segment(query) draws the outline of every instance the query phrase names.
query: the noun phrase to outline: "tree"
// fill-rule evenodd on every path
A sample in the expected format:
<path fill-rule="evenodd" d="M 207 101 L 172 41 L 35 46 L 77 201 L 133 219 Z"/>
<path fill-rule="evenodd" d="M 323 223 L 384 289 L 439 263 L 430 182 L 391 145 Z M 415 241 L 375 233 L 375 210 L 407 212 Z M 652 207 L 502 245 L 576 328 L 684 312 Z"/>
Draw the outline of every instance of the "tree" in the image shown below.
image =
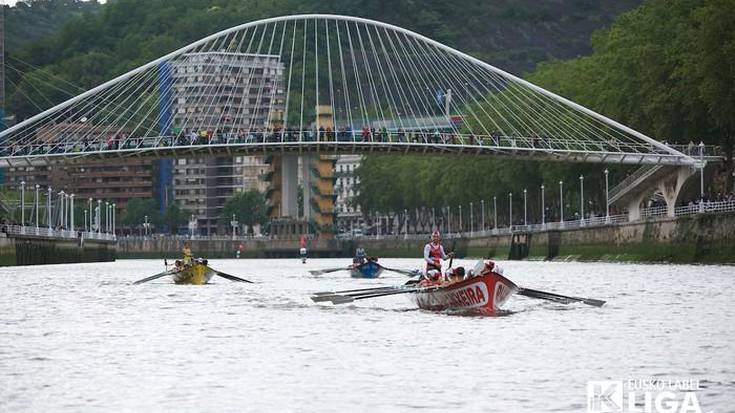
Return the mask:
<path fill-rule="evenodd" d="M 267 205 L 265 195 L 255 189 L 243 192 L 237 193 L 226 202 L 224 206 L 222 218 L 229 221 L 233 215 L 241 224 L 249 226 L 248 232 L 251 233 L 254 225 L 263 224 L 266 222 L 266 215 Z"/>
<path fill-rule="evenodd" d="M 147 221 L 153 224 L 161 222 L 161 218 L 156 201 L 150 198 L 145 199 L 141 198 L 133 198 L 128 201 L 126 211 L 122 220 L 122 224 L 132 229 L 140 226 L 146 221 L 145 217 L 148 217 Z"/>
<path fill-rule="evenodd" d="M 172 234 L 176 234 L 178 231 L 178 227 L 187 222 L 188 220 L 187 213 L 180 207 L 178 203 L 172 203 L 164 210 L 163 220 L 163 224 L 167 226 Z"/>

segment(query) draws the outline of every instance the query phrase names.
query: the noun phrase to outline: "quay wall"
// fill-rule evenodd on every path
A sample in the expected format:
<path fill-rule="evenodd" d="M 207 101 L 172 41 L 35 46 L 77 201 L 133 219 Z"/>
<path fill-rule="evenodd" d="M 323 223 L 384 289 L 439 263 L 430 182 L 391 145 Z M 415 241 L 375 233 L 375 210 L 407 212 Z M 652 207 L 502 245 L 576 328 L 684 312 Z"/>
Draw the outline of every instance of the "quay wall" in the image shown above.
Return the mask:
<path fill-rule="evenodd" d="M 634 223 L 529 233 L 517 232 L 511 235 L 499 235 L 443 240 L 447 251 L 454 249 L 459 257 L 490 257 L 499 259 L 578 260 L 690 263 L 735 263 L 735 213 L 725 214 L 706 214 Z M 244 240 L 216 240 L 192 239 L 191 244 L 194 255 L 215 258 L 234 258 L 239 248 L 241 258 L 298 258 L 299 243 L 297 239 L 285 240 L 252 239 Z M 397 238 L 346 240 L 308 240 L 308 257 L 351 257 L 357 245 L 364 247 L 368 254 L 383 257 L 420 257 L 426 240 Z M 173 258 L 179 256 L 184 240 L 161 237 L 148 239 L 118 239 L 118 258 Z"/>
<path fill-rule="evenodd" d="M 15 235 L 9 236 L 0 236 L 0 266 L 31 265 L 115 261 L 116 251 L 115 243 L 111 241 L 73 239 L 55 239 L 31 236 Z"/>

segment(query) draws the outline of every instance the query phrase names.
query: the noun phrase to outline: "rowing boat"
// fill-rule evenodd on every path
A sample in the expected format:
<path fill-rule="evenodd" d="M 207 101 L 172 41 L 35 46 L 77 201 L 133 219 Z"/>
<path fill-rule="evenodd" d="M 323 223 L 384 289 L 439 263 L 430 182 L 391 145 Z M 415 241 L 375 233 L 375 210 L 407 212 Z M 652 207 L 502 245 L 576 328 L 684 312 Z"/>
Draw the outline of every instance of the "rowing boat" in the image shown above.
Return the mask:
<path fill-rule="evenodd" d="M 378 278 L 383 271 L 383 267 L 374 260 L 370 260 L 359 265 L 352 267 L 350 271 L 351 277 L 356 278 Z"/>
<path fill-rule="evenodd" d="M 206 260 L 196 260 L 190 264 L 173 269 L 171 272 L 172 277 L 175 284 L 183 284 L 202 285 L 208 283 L 210 280 L 217 272 L 208 266 Z"/>
<path fill-rule="evenodd" d="M 451 284 L 417 289 L 411 296 L 413 300 L 419 308 L 434 311 L 455 311 L 477 313 L 484 315 L 492 315 L 497 313 L 505 302 L 519 289 L 512 281 L 495 272 L 487 272 L 482 275 L 470 278 Z"/>

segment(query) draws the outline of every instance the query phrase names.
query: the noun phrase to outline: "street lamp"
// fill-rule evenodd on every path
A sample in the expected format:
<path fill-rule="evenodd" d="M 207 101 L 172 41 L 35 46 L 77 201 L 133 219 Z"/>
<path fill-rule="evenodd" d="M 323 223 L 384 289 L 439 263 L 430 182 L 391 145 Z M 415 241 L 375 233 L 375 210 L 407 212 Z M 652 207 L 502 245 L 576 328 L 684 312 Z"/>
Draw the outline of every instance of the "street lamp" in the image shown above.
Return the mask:
<path fill-rule="evenodd" d="M 88 199 L 89 217 L 89 232 L 92 232 L 93 230 L 93 226 L 92 221 L 93 217 L 92 202 L 93 201 L 91 197 Z"/>
<path fill-rule="evenodd" d="M 109 220 L 110 216 L 109 212 L 110 204 L 108 201 L 105 201 L 105 207 L 106 205 L 105 214 L 105 232 L 108 233 L 109 233 L 110 227 Z"/>
<path fill-rule="evenodd" d="M 473 215 L 473 202 L 471 202 L 469 203 L 470 207 L 470 237 L 474 236 L 473 235 L 474 230 Z"/>
<path fill-rule="evenodd" d="M 59 195 L 60 208 L 59 212 L 59 221 L 61 228 L 62 232 L 64 230 L 65 224 L 65 199 L 66 195 L 64 191 L 63 190 L 58 193 Z"/>
<path fill-rule="evenodd" d="M 584 182 L 584 178 L 582 174 L 579 178 L 580 182 L 580 226 L 584 226 L 585 225 L 584 212 L 584 194 L 583 190 L 584 186 L 583 184 Z"/>
<path fill-rule="evenodd" d="M 149 236 L 148 235 L 149 224 L 150 225 L 148 222 L 148 215 L 145 215 L 144 217 L 144 221 L 143 225 L 145 233 L 145 237 Z"/>
<path fill-rule="evenodd" d="M 513 221 L 513 217 L 512 206 L 513 206 L 512 202 L 512 198 L 513 194 L 511 193 L 509 193 L 509 228 L 512 232 Z"/>
<path fill-rule="evenodd" d="M 25 226 L 25 187 L 26 183 L 25 181 L 21 181 L 21 226 Z"/>
<path fill-rule="evenodd" d="M 704 159 L 704 145 L 702 140 L 699 144 L 700 164 L 700 197 L 699 212 L 702 213 L 704 212 L 704 166 L 705 168 Z"/>
<path fill-rule="evenodd" d="M 449 206 L 446 207 L 447 215 L 447 236 L 448 238 L 451 234 L 451 211 Z"/>
<path fill-rule="evenodd" d="M 408 230 L 408 216 L 407 209 L 404 209 L 404 239 L 406 239 L 409 237 L 407 236 Z"/>
<path fill-rule="evenodd" d="M 559 180 L 560 196 L 560 228 L 564 228 L 564 211 L 563 190 L 563 181 Z"/>
<path fill-rule="evenodd" d="M 524 196 L 524 226 L 527 226 L 527 189 L 524 188 L 523 192 Z"/>
<path fill-rule="evenodd" d="M 50 232 L 51 228 L 51 208 L 52 188 L 48 186 L 47 205 L 47 223 L 48 229 Z"/>
<path fill-rule="evenodd" d="M 494 214 L 494 223 L 493 232 L 497 232 L 497 196 L 493 196 Z"/>
<path fill-rule="evenodd" d="M 482 233 L 484 236 L 485 232 L 485 201 L 483 200 L 481 200 L 481 222 Z"/>
<path fill-rule="evenodd" d="M 236 220 L 235 215 L 236 214 L 232 214 L 232 219 L 230 223 L 231 223 L 232 229 L 232 239 L 235 240 L 236 238 L 236 231 L 237 225 L 240 223 Z"/>
<path fill-rule="evenodd" d="M 541 192 L 541 207 L 542 217 L 541 222 L 543 228 L 545 225 L 545 197 L 544 193 L 545 187 L 543 184 L 540 186 Z"/>
<path fill-rule="evenodd" d="M 85 232 L 89 232 L 88 221 L 88 212 L 85 208 L 84 213 L 84 218 Z"/>
<path fill-rule="evenodd" d="M 69 212 L 70 218 L 70 230 L 73 234 L 74 230 L 74 200 L 75 194 L 71 194 L 70 197 L 70 209 L 69 207 L 70 214 Z"/>
<path fill-rule="evenodd" d="M 97 201 L 97 205 L 95 221 L 97 226 L 97 233 L 101 235 L 101 226 L 102 228 L 101 221 L 102 214 L 101 211 L 101 205 L 102 201 L 98 199 Z"/>
<path fill-rule="evenodd" d="M 116 232 L 116 224 L 115 220 L 116 214 L 116 203 L 112 203 L 112 232 L 114 236 Z"/>
<path fill-rule="evenodd" d="M 604 171 L 605 176 L 606 198 L 606 214 L 605 223 L 608 224 L 610 223 L 609 204 L 609 172 L 607 168 Z"/>
<path fill-rule="evenodd" d="M 39 201 L 40 197 L 39 190 L 40 187 L 37 183 L 35 186 L 35 225 L 37 230 L 39 227 Z"/>

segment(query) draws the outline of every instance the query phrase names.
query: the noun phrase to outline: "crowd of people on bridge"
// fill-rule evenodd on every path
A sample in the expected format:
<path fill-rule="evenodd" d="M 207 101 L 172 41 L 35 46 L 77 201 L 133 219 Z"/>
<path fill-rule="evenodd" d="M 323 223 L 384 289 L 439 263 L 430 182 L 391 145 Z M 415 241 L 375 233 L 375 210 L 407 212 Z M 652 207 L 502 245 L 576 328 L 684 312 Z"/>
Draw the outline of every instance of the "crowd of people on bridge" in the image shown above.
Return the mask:
<path fill-rule="evenodd" d="M 17 156 L 106 151 L 208 145 L 232 145 L 266 143 L 330 142 L 415 143 L 442 145 L 466 145 L 505 148 L 552 149 L 572 149 L 575 143 L 542 135 L 518 136 L 503 134 L 497 131 L 478 134 L 470 131 L 462 132 L 453 127 L 442 126 L 430 127 L 402 127 L 394 128 L 367 126 L 357 129 L 347 126 L 335 128 L 321 126 L 317 128 L 263 128 L 241 129 L 195 128 L 173 129 L 161 136 L 156 136 L 155 132 L 148 131 L 150 136 L 141 136 L 124 132 L 104 131 L 101 136 L 85 131 L 61 130 L 55 138 L 47 138 L 42 142 L 27 137 L 14 143 L 12 138 L 0 147 L 0 155 L 5 156 Z M 617 151 L 621 149 L 616 141 L 590 141 L 578 143 L 581 149 L 592 149 L 602 151 Z"/>

